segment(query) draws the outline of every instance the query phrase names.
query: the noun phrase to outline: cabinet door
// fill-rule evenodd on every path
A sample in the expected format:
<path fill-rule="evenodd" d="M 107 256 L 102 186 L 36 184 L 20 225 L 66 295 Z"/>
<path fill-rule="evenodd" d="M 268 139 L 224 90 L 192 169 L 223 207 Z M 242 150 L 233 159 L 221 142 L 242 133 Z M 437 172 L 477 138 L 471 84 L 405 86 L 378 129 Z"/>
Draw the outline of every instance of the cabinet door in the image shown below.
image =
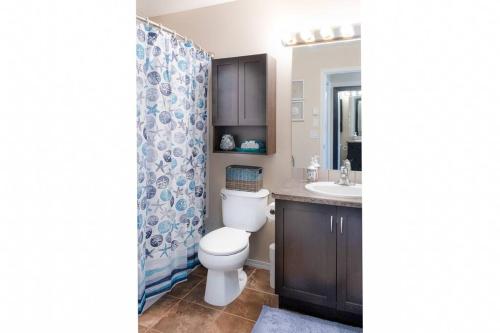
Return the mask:
<path fill-rule="evenodd" d="M 337 304 L 337 309 L 358 314 L 362 314 L 362 219 L 362 210 L 358 208 L 337 207 Z"/>
<path fill-rule="evenodd" d="M 336 241 L 335 218 L 335 207 L 312 204 L 276 200 L 276 264 L 277 276 L 276 285 L 277 293 L 282 296 L 335 309 L 337 296 L 336 275 Z"/>
<path fill-rule="evenodd" d="M 253 125 L 259 126 L 266 125 L 266 54 L 261 55 L 239 57 L 239 105 L 238 109 L 239 117 L 238 125 Z"/>
<path fill-rule="evenodd" d="M 213 96 L 212 98 L 213 102 L 212 112 L 213 116 L 212 121 L 214 126 L 234 126 L 238 125 L 238 58 L 229 58 L 225 59 L 214 59 L 212 65 L 212 76 L 213 80 L 212 84 L 213 90 L 212 92 Z"/>

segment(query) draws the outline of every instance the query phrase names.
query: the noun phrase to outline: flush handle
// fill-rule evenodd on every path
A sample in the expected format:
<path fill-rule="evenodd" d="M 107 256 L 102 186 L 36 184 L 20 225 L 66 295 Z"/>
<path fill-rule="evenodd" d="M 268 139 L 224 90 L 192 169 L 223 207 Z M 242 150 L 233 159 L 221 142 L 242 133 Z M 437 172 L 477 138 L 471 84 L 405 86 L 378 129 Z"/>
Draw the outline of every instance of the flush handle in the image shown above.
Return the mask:
<path fill-rule="evenodd" d="M 330 227 L 332 233 L 333 231 L 333 216 L 331 216 L 330 221 Z"/>

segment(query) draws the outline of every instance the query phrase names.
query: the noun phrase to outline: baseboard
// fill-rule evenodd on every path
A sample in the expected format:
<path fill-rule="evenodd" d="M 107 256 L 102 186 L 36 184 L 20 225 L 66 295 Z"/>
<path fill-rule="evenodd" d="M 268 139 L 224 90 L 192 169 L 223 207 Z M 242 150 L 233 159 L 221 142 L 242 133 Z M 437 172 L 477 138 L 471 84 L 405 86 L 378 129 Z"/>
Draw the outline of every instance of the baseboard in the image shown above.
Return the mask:
<path fill-rule="evenodd" d="M 270 270 L 270 263 L 262 261 L 251 259 L 247 259 L 245 263 L 248 266 L 261 269 Z"/>

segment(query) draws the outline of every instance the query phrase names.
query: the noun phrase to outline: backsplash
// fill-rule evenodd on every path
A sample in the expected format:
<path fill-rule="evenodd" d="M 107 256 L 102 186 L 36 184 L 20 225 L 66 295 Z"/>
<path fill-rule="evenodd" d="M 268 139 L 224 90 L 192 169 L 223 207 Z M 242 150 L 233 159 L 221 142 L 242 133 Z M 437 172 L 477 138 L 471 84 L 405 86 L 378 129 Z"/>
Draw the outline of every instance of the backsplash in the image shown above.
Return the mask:
<path fill-rule="evenodd" d="M 340 177 L 340 170 L 324 169 L 318 169 L 318 181 L 338 181 Z M 293 168 L 292 173 L 292 177 L 295 179 L 299 179 L 306 180 L 306 168 Z M 358 184 L 362 184 L 362 171 L 351 171 L 352 175 L 351 176 L 351 180 Z"/>

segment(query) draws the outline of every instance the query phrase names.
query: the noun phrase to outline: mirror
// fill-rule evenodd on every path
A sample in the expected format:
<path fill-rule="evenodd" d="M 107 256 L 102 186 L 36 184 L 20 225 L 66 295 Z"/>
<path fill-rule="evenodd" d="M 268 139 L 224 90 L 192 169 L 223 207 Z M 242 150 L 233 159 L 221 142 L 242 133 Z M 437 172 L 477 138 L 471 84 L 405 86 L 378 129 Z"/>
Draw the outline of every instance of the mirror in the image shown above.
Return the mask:
<path fill-rule="evenodd" d="M 294 48 L 292 64 L 292 97 L 291 104 L 292 136 L 292 160 L 295 168 L 306 168 L 310 163 L 311 157 L 318 155 L 321 167 L 327 169 L 339 169 L 345 159 L 350 159 L 352 171 L 362 171 L 361 155 L 362 139 L 362 97 L 360 57 L 360 40 L 350 42 L 323 44 Z"/>

